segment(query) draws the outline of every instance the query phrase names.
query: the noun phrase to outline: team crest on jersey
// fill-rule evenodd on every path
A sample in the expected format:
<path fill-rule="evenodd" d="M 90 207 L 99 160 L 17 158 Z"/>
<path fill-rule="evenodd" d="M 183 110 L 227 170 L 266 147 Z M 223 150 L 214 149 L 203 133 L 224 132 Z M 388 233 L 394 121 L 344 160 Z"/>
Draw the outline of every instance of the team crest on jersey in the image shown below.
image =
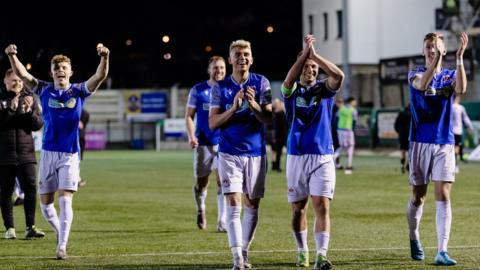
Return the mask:
<path fill-rule="evenodd" d="M 62 102 L 58 100 L 53 98 L 49 98 L 48 105 L 51 108 L 74 108 L 76 105 L 76 98 L 73 98 L 73 97 L 64 102 Z"/>
<path fill-rule="evenodd" d="M 204 103 L 202 104 L 203 110 L 208 111 L 209 109 L 209 103 Z"/>

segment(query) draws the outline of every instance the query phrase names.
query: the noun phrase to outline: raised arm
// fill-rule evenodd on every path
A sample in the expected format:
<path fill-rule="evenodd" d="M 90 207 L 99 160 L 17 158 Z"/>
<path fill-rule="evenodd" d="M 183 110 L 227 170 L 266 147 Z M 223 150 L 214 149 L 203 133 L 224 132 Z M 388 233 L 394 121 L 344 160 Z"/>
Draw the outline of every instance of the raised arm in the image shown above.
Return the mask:
<path fill-rule="evenodd" d="M 96 73 L 87 80 L 86 85 L 89 91 L 92 92 L 96 91 L 103 81 L 104 81 L 108 74 L 109 68 L 109 54 L 110 52 L 108 48 L 103 46 L 103 44 L 99 44 L 97 47 L 97 52 L 100 57 L 100 62 L 97 68 Z"/>
<path fill-rule="evenodd" d="M 454 82 L 454 89 L 457 94 L 464 94 L 466 91 L 467 85 L 467 81 L 465 69 L 463 63 L 463 55 L 466 48 L 468 44 L 468 35 L 464 32 L 463 32 L 460 37 L 460 46 L 456 53 L 456 59 L 457 63 L 456 68 L 456 79 Z"/>
<path fill-rule="evenodd" d="M 284 88 L 288 89 L 292 89 L 293 86 L 298 77 L 301 73 L 304 64 L 310 52 L 311 45 L 314 41 L 315 40 L 313 36 L 311 35 L 307 35 L 304 39 L 305 45 L 303 50 L 300 55 L 292 66 L 288 72 L 283 84 Z M 291 93 L 283 93 L 288 96 Z"/>
<path fill-rule="evenodd" d="M 435 48 L 435 56 L 433 61 L 427 66 L 427 70 L 422 74 L 418 74 L 414 77 L 413 82 L 413 86 L 417 89 L 421 91 L 426 91 L 431 82 L 435 74 L 436 69 L 439 68 L 440 65 L 442 61 L 443 56 L 446 52 L 445 53 L 445 48 L 442 41 L 438 42 L 438 37 L 437 40 L 434 44 Z"/>
<path fill-rule="evenodd" d="M 316 53 L 316 52 L 312 43 L 311 47 L 309 57 L 313 59 L 319 66 L 328 76 L 326 84 L 330 90 L 339 90 L 343 82 L 345 76 L 342 70 L 336 66 L 336 65 L 325 58 Z"/>
<path fill-rule="evenodd" d="M 38 84 L 38 80 L 31 75 L 20 61 L 17 56 L 17 46 L 13 44 L 10 45 L 6 47 L 5 52 L 9 59 L 12 69 L 17 76 L 22 80 L 26 88 L 30 89 L 31 90 L 35 89 Z"/>

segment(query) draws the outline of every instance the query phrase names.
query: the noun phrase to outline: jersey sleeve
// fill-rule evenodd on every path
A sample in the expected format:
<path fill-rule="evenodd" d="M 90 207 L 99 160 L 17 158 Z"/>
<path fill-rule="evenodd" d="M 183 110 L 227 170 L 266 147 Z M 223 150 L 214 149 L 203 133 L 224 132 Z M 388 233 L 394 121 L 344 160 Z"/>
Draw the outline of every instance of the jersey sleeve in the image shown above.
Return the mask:
<path fill-rule="evenodd" d="M 33 89 L 32 90 L 34 93 L 40 96 L 45 88 L 49 85 L 49 83 L 45 81 L 42 80 L 38 80 L 38 82 L 37 86 Z"/>
<path fill-rule="evenodd" d="M 272 100 L 271 86 L 269 81 L 267 78 L 263 77 L 262 77 L 260 93 L 260 103 L 261 105 L 266 104 L 271 104 Z"/>
<path fill-rule="evenodd" d="M 327 84 L 327 79 L 317 81 L 311 88 L 311 92 L 312 90 L 315 95 L 318 95 L 322 98 L 329 98 L 335 96 L 335 95 L 337 92 L 333 90 L 330 89 Z"/>
<path fill-rule="evenodd" d="M 74 84 L 73 85 L 74 88 L 78 91 L 79 95 L 80 96 L 85 98 L 86 97 L 90 96 L 93 92 L 90 92 L 87 86 L 87 82 L 85 80 L 85 82 Z"/>
<path fill-rule="evenodd" d="M 192 108 L 196 108 L 197 98 L 197 91 L 195 86 L 191 88 L 189 92 L 187 104 L 187 107 Z"/>
<path fill-rule="evenodd" d="M 218 83 L 216 83 L 212 88 L 211 92 L 210 101 L 210 108 L 220 108 L 221 106 L 221 94 L 220 87 Z"/>

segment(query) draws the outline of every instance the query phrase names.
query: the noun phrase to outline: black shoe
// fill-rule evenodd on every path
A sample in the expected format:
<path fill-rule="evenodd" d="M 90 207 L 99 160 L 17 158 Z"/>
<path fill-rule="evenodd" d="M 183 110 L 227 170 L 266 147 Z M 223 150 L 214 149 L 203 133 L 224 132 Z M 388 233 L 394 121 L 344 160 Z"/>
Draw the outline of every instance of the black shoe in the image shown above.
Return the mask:
<path fill-rule="evenodd" d="M 205 212 L 206 211 L 198 211 L 197 214 L 197 225 L 199 229 L 206 229 L 207 223 Z"/>
<path fill-rule="evenodd" d="M 39 229 L 34 225 L 30 227 L 28 227 L 25 231 L 25 238 L 43 238 L 45 235 L 45 233 Z"/>
<path fill-rule="evenodd" d="M 23 205 L 24 203 L 24 199 L 23 199 L 19 197 L 17 197 L 17 198 L 13 204 L 15 206 Z"/>

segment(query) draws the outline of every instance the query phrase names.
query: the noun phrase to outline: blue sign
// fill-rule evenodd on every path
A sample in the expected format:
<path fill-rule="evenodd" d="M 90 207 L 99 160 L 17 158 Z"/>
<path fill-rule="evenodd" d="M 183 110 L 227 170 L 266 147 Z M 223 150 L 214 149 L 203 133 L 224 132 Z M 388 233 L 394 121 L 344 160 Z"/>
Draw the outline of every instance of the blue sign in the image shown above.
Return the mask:
<path fill-rule="evenodd" d="M 151 93 L 141 93 L 141 112 L 144 113 L 161 113 L 166 114 L 167 106 L 167 96 L 165 92 L 153 92 Z"/>

